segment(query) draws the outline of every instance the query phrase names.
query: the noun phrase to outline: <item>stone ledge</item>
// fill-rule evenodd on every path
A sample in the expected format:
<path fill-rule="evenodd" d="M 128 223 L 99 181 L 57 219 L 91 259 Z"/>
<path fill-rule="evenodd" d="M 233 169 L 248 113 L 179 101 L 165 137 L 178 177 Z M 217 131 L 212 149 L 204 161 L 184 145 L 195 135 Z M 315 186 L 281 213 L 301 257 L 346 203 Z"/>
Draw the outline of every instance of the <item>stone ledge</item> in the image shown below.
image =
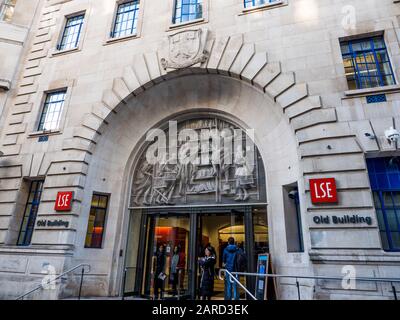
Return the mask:
<path fill-rule="evenodd" d="M 378 94 L 391 93 L 395 93 L 400 92 L 400 85 L 393 85 L 389 86 L 385 86 L 372 88 L 363 89 L 351 90 L 345 91 L 345 97 L 342 99 L 348 99 L 362 97 L 370 95 Z"/>
<path fill-rule="evenodd" d="M 55 246 L 28 247 L 24 247 L 12 246 L 11 246 L 4 245 L 0 246 L 0 255 L 8 254 L 25 255 L 29 254 L 32 255 L 71 255 L 74 253 L 70 250 L 72 249 L 60 248 L 55 248 Z"/>
<path fill-rule="evenodd" d="M 400 264 L 400 252 L 388 252 L 376 250 L 356 250 L 358 249 L 351 250 L 347 250 L 317 249 L 319 250 L 313 249 L 309 251 L 309 255 L 312 262 L 322 264 L 335 262 L 339 263 L 350 262 L 379 263 L 389 263 Z"/>
<path fill-rule="evenodd" d="M 10 89 L 11 85 L 11 81 L 4 79 L 0 79 L 0 90 L 8 91 Z"/>

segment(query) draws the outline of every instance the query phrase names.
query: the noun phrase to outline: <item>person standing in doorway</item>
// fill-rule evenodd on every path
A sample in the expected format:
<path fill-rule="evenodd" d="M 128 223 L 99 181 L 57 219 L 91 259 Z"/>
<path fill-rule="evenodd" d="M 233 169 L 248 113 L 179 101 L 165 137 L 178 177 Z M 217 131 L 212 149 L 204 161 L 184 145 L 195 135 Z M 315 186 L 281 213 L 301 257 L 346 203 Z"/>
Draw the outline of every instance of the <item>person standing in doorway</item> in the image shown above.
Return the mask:
<path fill-rule="evenodd" d="M 200 296 L 202 300 L 211 300 L 214 290 L 214 268 L 216 261 L 215 256 L 213 253 L 213 248 L 209 245 L 205 250 L 205 256 L 199 259 L 199 264 L 201 268 L 200 292 Z"/>
<path fill-rule="evenodd" d="M 164 282 L 166 277 L 165 272 L 165 265 L 166 259 L 165 254 L 165 250 L 163 245 L 160 245 L 154 257 L 154 269 L 152 270 L 155 270 L 154 275 L 154 300 L 162 299 L 163 298 L 164 286 Z"/>
<path fill-rule="evenodd" d="M 228 246 L 224 249 L 223 254 L 223 258 L 222 262 L 225 269 L 230 272 L 236 272 L 236 256 L 241 250 L 235 243 L 233 236 L 228 239 Z M 239 295 L 239 291 L 237 287 L 237 283 L 233 280 L 233 284 L 231 281 L 230 276 L 225 276 L 225 300 L 239 300 L 240 296 Z M 233 290 L 233 295 L 231 294 Z"/>
<path fill-rule="evenodd" d="M 182 292 L 183 286 L 183 280 L 182 275 L 184 271 L 185 265 L 185 256 L 184 252 L 181 251 L 181 247 L 179 246 L 175 246 L 173 255 L 171 260 L 170 273 L 170 282 L 172 285 L 172 293 L 175 297 L 178 293 L 177 288 L 178 282 L 179 284 L 179 288 Z"/>

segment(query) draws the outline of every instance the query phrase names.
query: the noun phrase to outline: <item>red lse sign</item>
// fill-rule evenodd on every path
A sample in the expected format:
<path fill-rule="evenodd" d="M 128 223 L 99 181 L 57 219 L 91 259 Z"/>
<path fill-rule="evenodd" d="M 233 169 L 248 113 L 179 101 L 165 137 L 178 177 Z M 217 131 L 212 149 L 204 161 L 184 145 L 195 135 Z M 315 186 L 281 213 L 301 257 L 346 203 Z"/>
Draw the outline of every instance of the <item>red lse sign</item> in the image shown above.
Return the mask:
<path fill-rule="evenodd" d="M 55 211 L 71 211 L 72 206 L 73 192 L 58 192 L 55 205 Z"/>
<path fill-rule="evenodd" d="M 330 203 L 337 203 L 338 201 L 337 193 L 336 182 L 334 178 L 323 178 L 321 179 L 310 179 L 310 189 L 312 202 L 313 204 Z"/>

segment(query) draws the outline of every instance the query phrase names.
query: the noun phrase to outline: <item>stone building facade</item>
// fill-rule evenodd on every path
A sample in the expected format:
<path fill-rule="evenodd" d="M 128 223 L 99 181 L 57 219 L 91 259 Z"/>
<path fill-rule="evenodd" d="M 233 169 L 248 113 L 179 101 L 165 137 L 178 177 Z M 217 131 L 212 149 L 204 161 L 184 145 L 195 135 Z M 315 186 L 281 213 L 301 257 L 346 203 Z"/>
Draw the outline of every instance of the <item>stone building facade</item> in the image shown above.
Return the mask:
<path fill-rule="evenodd" d="M 270 253 L 274 273 L 313 276 L 340 276 L 351 266 L 359 277 L 400 278 L 400 212 L 395 211 L 399 192 L 396 129 L 400 129 L 400 71 L 399 30 L 400 4 L 392 0 L 291 0 L 273 1 L 211 0 L 195 1 L 194 12 L 185 15 L 185 1 L 45 0 L 17 0 L 12 18 L 0 23 L 0 234 L 0 297 L 15 298 L 40 283 L 51 265 L 57 275 L 80 264 L 89 264 L 91 269 L 83 284 L 83 294 L 90 296 L 118 296 L 123 291 L 148 296 L 151 292 L 151 263 L 153 250 L 164 240 L 169 255 L 177 244 L 185 248 L 186 260 L 181 283 L 189 297 L 195 297 L 198 248 L 207 240 L 219 250 L 226 243 L 226 233 L 242 238 L 253 270 L 258 262 L 251 260 L 260 253 Z M 211 173 L 190 168 L 191 178 L 155 182 L 163 175 L 151 176 L 151 183 L 140 175 L 157 171 L 142 164 L 147 147 L 146 134 L 152 128 L 166 129 L 169 120 L 178 121 L 178 128 L 224 127 L 254 129 L 254 142 L 257 148 L 257 172 L 252 172 L 252 187 L 246 197 L 235 188 L 232 168 L 224 179 L 221 167 Z M 392 299 L 391 283 L 360 283 L 346 291 L 338 281 L 302 280 L 300 288 L 302 297 L 309 299 L 361 298 Z M 335 178 L 338 202 L 317 204 L 311 197 L 310 179 Z M 298 299 L 295 281 L 284 279 L 276 282 L 276 294 L 281 299 Z M 58 297 L 76 294 L 77 278 L 70 277 L 68 281 L 57 286 Z M 66 211 L 56 211 L 59 192 L 72 192 L 72 207 Z M 131 30 L 123 27 L 124 10 L 130 10 Z M 387 187 L 379 180 L 382 175 L 389 180 Z M 57 119 L 48 123 L 50 109 Z M 221 219 L 219 230 L 211 227 Z M 166 228 L 177 233 L 172 239 Z M 195 184 L 195 179 L 208 182 Z"/>

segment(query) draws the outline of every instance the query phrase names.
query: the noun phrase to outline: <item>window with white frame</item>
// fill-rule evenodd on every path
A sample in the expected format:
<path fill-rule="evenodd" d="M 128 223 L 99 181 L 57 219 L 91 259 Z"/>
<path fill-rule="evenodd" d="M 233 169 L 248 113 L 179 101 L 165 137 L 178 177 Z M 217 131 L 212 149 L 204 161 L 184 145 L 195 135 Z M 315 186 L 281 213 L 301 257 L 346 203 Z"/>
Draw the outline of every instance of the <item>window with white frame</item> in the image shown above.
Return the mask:
<path fill-rule="evenodd" d="M 16 5 L 17 0 L 3 0 L 1 4 L 0 13 L 0 21 L 3 21 L 10 22 L 14 14 L 14 10 Z"/>
<path fill-rule="evenodd" d="M 175 6 L 173 19 L 173 23 L 176 24 L 193 21 L 194 20 L 203 18 L 203 0 L 175 0 Z"/>
<path fill-rule="evenodd" d="M 111 38 L 117 38 L 132 35 L 136 35 L 137 33 L 138 20 L 139 16 L 140 2 L 139 0 L 135 0 L 133 1 L 126 1 L 118 4 L 117 10 L 114 23 L 113 29 L 111 32 Z"/>
<path fill-rule="evenodd" d="M 61 91 L 52 92 L 47 94 L 39 122 L 38 131 L 47 131 L 58 130 L 64 105 L 66 93 L 66 90 L 59 90 Z"/>

